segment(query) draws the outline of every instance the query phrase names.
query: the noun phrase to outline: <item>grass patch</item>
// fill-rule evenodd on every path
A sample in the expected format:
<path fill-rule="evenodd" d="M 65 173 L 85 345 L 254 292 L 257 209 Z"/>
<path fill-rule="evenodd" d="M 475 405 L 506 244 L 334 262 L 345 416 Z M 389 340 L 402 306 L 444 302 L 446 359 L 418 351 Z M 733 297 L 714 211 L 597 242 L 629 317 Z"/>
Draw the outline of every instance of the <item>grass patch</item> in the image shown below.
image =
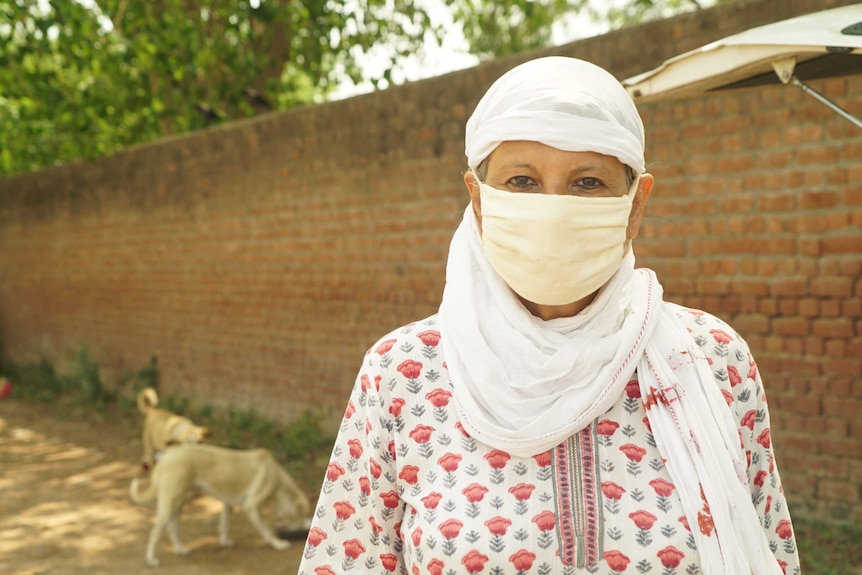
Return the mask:
<path fill-rule="evenodd" d="M 794 519 L 793 522 L 803 575 L 849 575 L 862 572 L 862 526 L 847 524 L 831 524 L 805 519 Z"/>

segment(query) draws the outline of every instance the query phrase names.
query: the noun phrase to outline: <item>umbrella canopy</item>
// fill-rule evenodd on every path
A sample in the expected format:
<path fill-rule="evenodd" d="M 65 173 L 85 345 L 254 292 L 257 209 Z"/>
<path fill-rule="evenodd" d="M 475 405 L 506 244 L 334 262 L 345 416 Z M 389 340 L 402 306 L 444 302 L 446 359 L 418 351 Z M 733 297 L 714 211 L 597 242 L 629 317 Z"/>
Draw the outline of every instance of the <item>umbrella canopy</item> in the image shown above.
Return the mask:
<path fill-rule="evenodd" d="M 767 84 L 788 83 L 791 79 L 800 80 L 862 73 L 862 3 L 813 13 L 750 29 L 669 59 L 654 69 L 623 80 L 623 84 L 637 103 L 702 95 L 712 91 Z"/>

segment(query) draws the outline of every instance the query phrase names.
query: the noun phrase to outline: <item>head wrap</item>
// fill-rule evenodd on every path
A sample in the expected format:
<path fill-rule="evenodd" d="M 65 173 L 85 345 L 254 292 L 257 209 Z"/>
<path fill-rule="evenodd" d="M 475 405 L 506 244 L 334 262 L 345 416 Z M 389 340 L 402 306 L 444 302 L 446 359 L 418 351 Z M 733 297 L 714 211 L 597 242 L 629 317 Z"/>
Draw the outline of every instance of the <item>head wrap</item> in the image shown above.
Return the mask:
<path fill-rule="evenodd" d="M 621 84 L 607 71 L 586 61 L 567 57 L 545 57 L 529 61 L 514 68 L 499 78 L 483 96 L 466 125 L 466 153 L 469 167 L 474 170 L 501 142 L 519 140 L 534 141 L 566 151 L 593 152 L 615 157 L 639 174 L 644 173 L 644 131 L 641 119 L 631 98 Z"/>

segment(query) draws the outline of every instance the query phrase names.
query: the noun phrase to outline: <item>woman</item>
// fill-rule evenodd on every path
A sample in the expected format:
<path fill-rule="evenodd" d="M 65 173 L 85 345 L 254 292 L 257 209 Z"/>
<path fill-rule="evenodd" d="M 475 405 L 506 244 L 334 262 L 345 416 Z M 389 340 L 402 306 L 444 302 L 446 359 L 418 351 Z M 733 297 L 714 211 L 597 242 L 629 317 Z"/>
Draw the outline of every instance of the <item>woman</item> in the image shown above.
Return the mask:
<path fill-rule="evenodd" d="M 484 96 L 466 125 L 466 154 L 470 170 L 464 177 L 471 203 L 452 240 L 440 313 L 386 335 L 368 350 L 353 390 L 320 494 L 299 573 L 533 573 L 602 574 L 631 573 L 776 574 L 800 572 L 792 529 L 770 441 L 768 412 L 758 369 L 745 343 L 729 326 L 709 314 L 663 302 L 661 286 L 651 270 L 635 268 L 631 250 L 654 179 L 645 171 L 643 126 L 634 105 L 620 84 L 604 70 L 575 58 L 549 57 L 526 62 L 500 77 Z"/>

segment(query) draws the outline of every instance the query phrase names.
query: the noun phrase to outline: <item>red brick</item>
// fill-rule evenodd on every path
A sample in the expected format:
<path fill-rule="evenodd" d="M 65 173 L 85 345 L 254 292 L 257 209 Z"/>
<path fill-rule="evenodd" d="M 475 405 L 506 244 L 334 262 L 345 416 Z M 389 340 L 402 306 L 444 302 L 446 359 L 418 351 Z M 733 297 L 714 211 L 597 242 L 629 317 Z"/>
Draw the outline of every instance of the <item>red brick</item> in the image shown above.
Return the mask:
<path fill-rule="evenodd" d="M 817 440 L 807 435 L 791 434 L 781 434 L 780 443 L 781 448 L 791 451 L 798 451 L 808 454 L 817 453 Z M 776 444 L 778 444 L 778 440 L 776 437 Z"/>
<path fill-rule="evenodd" d="M 746 266 L 749 271 L 746 273 L 762 276 L 775 276 L 778 272 L 779 266 L 779 262 L 772 260 L 753 260 Z"/>
<path fill-rule="evenodd" d="M 796 197 L 792 194 L 774 194 L 766 196 L 761 196 L 757 203 L 757 210 L 760 212 L 779 212 L 790 211 L 796 209 Z"/>
<path fill-rule="evenodd" d="M 814 360 L 795 357 L 783 359 L 781 366 L 783 371 L 797 375 L 810 376 L 816 376 L 821 374 L 821 368 L 820 361 L 816 359 Z M 794 341 L 791 337 L 784 342 L 790 342 Z M 785 345 L 785 351 L 789 351 L 787 345 Z"/>
<path fill-rule="evenodd" d="M 830 229 L 829 224 L 825 219 L 821 213 L 809 213 L 799 212 L 793 219 L 789 221 L 789 227 L 791 232 L 798 235 L 815 235 L 822 234 Z"/>
<path fill-rule="evenodd" d="M 816 147 L 800 149 L 796 155 L 796 160 L 799 166 L 809 164 L 830 164 L 834 163 L 837 155 L 835 149 L 820 146 Z"/>
<path fill-rule="evenodd" d="M 811 331 L 812 322 L 806 319 L 799 317 L 789 317 L 787 318 L 779 317 L 772 320 L 772 332 L 777 335 L 788 336 L 794 336 L 803 337 L 809 335 Z"/>
<path fill-rule="evenodd" d="M 781 471 L 790 470 L 804 470 L 817 469 L 817 465 L 822 459 L 808 454 L 803 451 L 791 451 L 783 442 L 783 437 L 782 440 L 781 465 Z"/>
<path fill-rule="evenodd" d="M 857 459 L 862 458 L 862 442 L 855 438 L 844 439 L 834 438 L 829 438 L 820 442 L 819 446 L 819 450 L 821 454 L 845 458 Z"/>
<path fill-rule="evenodd" d="M 862 377 L 862 358 L 831 358 L 824 361 L 824 372 L 828 375 L 832 375 L 850 377 Z M 862 417 L 862 411 L 859 416 Z"/>
<path fill-rule="evenodd" d="M 818 495 L 825 498 L 857 503 L 862 499 L 860 496 L 860 485 L 844 481 L 840 481 L 825 479 L 819 481 L 818 490 Z"/>
<path fill-rule="evenodd" d="M 768 283 L 764 281 L 742 280 L 731 282 L 731 286 L 733 293 L 757 296 L 766 296 L 770 294 L 770 287 Z"/>
<path fill-rule="evenodd" d="M 783 316 L 794 316 L 798 314 L 799 303 L 797 299 L 784 298 L 779 301 L 779 313 Z"/>
<path fill-rule="evenodd" d="M 849 474 L 849 465 L 847 460 L 842 459 L 836 460 L 823 457 L 811 457 L 807 460 L 812 464 L 806 468 L 811 471 L 814 476 L 824 478 L 842 478 L 846 480 Z"/>
<path fill-rule="evenodd" d="M 793 373 L 790 375 L 786 376 L 786 389 L 791 392 L 791 396 L 802 396 L 808 394 L 812 387 L 812 381 L 810 377 L 799 377 L 797 374 Z"/>
<path fill-rule="evenodd" d="M 779 405 L 780 409 L 793 413 L 797 413 L 809 415 L 818 415 L 822 413 L 822 407 L 820 398 L 809 396 L 788 396 L 781 398 Z"/>
<path fill-rule="evenodd" d="M 834 414 L 827 417 L 827 426 L 825 434 L 828 436 L 841 438 L 852 437 L 850 430 L 851 426 L 848 421 L 839 419 Z"/>
<path fill-rule="evenodd" d="M 703 278 L 697 281 L 697 291 L 702 294 L 710 294 L 725 295 L 731 292 L 730 291 L 729 282 L 725 280 Z"/>
<path fill-rule="evenodd" d="M 771 316 L 778 314 L 778 300 L 774 298 L 764 298 L 759 301 L 758 311 L 766 315 Z M 772 289 L 775 290 L 774 286 Z"/>
<path fill-rule="evenodd" d="M 717 167 L 719 173 L 742 173 L 751 169 L 755 161 L 753 157 L 749 155 L 745 155 L 743 156 L 739 156 L 725 157 L 718 160 Z"/>
<path fill-rule="evenodd" d="M 808 503 L 812 501 L 816 501 L 817 489 L 817 479 L 806 475 L 802 469 L 799 473 L 782 473 L 782 480 L 785 491 L 788 495 L 788 497 L 792 496 L 797 498 L 803 503 Z"/>
<path fill-rule="evenodd" d="M 841 258 L 838 263 L 838 275 L 844 275 L 856 277 L 862 276 L 862 259 L 855 257 Z"/>
<path fill-rule="evenodd" d="M 753 195 L 748 194 L 736 195 L 719 198 L 719 205 L 720 209 L 723 213 L 738 212 L 752 212 L 755 202 Z M 740 187 L 745 189 L 745 185 L 743 182 Z"/>
<path fill-rule="evenodd" d="M 784 340 L 784 351 L 793 356 L 800 356 L 805 353 L 804 340 L 803 338 L 786 337 Z M 782 361 L 782 369 L 786 369 L 786 365 Z"/>
<path fill-rule="evenodd" d="M 799 243 L 799 251 L 801 255 L 812 257 L 820 257 L 823 252 L 822 240 L 818 238 L 800 238 Z"/>
<path fill-rule="evenodd" d="M 782 146 L 784 144 L 781 131 L 777 129 L 765 129 L 760 133 L 759 142 L 759 147 L 766 148 Z M 737 151 L 736 149 L 731 151 Z"/>
<path fill-rule="evenodd" d="M 853 325 L 851 321 L 843 318 L 837 318 L 835 319 L 815 319 L 812 323 L 812 334 L 817 336 L 828 337 L 853 337 Z"/>
<path fill-rule="evenodd" d="M 840 265 L 840 260 L 834 257 L 824 256 L 817 261 L 818 277 L 821 278 L 827 276 L 836 276 L 843 275 L 839 273 Z"/>
<path fill-rule="evenodd" d="M 762 314 L 750 313 L 736 316 L 733 323 L 735 329 L 746 337 L 750 334 L 760 333 L 761 334 L 769 332 L 769 318 Z"/>
<path fill-rule="evenodd" d="M 862 187 L 855 186 L 843 191 L 842 198 L 842 203 L 849 206 L 855 206 L 862 205 Z M 852 182 L 859 182 L 859 179 L 853 180 L 852 176 L 848 176 L 848 180 Z M 862 174 L 862 170 L 856 170 Z"/>
<path fill-rule="evenodd" d="M 802 142 L 810 142 L 821 139 L 823 136 L 823 127 L 819 124 L 807 124 L 802 127 Z"/>
<path fill-rule="evenodd" d="M 838 202 L 838 198 L 836 193 L 831 191 L 821 191 L 817 192 L 808 192 L 801 195 L 799 199 L 799 208 L 803 210 L 816 210 L 834 208 Z"/>
<path fill-rule="evenodd" d="M 763 336 L 759 334 L 747 332 L 744 336 L 746 340 L 749 345 L 750 349 L 756 352 L 764 348 L 765 346 L 763 342 Z"/>
<path fill-rule="evenodd" d="M 792 279 L 794 280 L 774 281 L 770 283 L 770 287 L 771 295 L 776 296 L 802 296 L 809 295 L 808 281 L 802 280 Z"/>
<path fill-rule="evenodd" d="M 821 315 L 824 317 L 836 317 L 842 315 L 842 302 L 834 299 L 824 300 L 821 304 Z"/>
<path fill-rule="evenodd" d="M 862 235 L 858 231 L 847 235 L 822 238 L 821 244 L 824 254 L 862 254 Z"/>
<path fill-rule="evenodd" d="M 858 418 L 862 413 L 862 399 L 858 399 L 846 397 L 840 398 L 826 398 L 822 400 L 823 413 L 828 417 L 836 417 L 850 419 Z"/>
<path fill-rule="evenodd" d="M 796 313 L 804 317 L 813 317 L 820 314 L 819 300 L 814 298 L 803 298 L 796 301 L 797 305 L 797 309 Z"/>
<path fill-rule="evenodd" d="M 847 345 L 846 340 L 832 339 L 825 342 L 825 347 L 822 351 L 822 354 L 832 357 L 842 357 L 846 355 Z"/>
<path fill-rule="evenodd" d="M 838 168 L 836 169 L 831 169 L 825 172 L 824 171 L 825 182 L 826 186 L 834 186 L 842 188 L 845 188 L 849 181 L 847 169 Z"/>
<path fill-rule="evenodd" d="M 756 258 L 752 257 L 738 256 L 738 262 L 739 270 L 742 275 L 752 276 L 753 275 L 761 275 L 759 270 L 760 268 L 760 261 Z"/>
<path fill-rule="evenodd" d="M 764 347 L 767 352 L 776 353 L 782 353 L 784 350 L 784 338 L 779 336 L 772 335 L 764 338 Z"/>

